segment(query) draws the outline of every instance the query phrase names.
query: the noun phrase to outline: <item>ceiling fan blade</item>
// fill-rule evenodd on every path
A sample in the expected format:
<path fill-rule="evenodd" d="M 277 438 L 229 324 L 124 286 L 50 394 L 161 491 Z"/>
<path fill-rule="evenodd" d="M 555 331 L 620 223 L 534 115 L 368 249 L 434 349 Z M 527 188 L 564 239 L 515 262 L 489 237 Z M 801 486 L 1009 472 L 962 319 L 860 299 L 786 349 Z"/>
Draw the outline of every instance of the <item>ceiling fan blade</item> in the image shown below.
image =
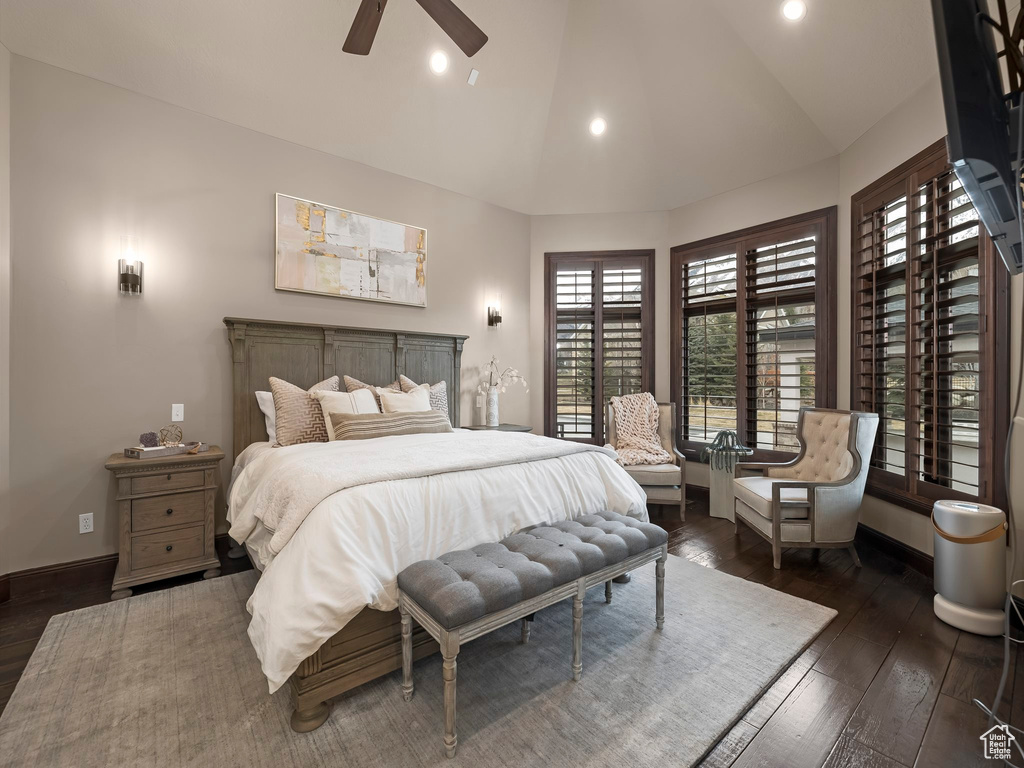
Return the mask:
<path fill-rule="evenodd" d="M 419 4 L 468 57 L 475 55 L 489 39 L 451 0 L 416 0 Z"/>
<path fill-rule="evenodd" d="M 343 52 L 360 55 L 368 55 L 374 41 L 387 0 L 362 0 L 343 47 Z"/>

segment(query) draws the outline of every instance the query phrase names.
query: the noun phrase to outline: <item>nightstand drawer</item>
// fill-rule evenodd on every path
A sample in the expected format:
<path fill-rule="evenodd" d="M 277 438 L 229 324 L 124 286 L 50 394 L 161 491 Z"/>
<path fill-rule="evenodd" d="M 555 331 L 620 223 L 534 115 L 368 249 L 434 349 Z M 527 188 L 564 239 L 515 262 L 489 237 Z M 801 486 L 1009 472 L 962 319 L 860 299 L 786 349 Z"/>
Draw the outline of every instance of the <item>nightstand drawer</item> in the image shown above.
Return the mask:
<path fill-rule="evenodd" d="M 132 531 L 137 532 L 168 527 L 188 523 L 203 523 L 205 494 L 202 490 L 188 493 L 182 493 L 132 500 L 131 506 Z"/>
<path fill-rule="evenodd" d="M 201 558 L 204 553 L 204 526 L 201 525 L 172 531 L 160 532 L 133 537 L 131 557 L 132 570 L 139 570 L 186 560 Z"/>
<path fill-rule="evenodd" d="M 136 478 L 132 478 L 132 494 L 137 494 L 176 490 L 185 488 L 200 487 L 204 485 L 204 471 L 191 471 L 163 474 Z"/>

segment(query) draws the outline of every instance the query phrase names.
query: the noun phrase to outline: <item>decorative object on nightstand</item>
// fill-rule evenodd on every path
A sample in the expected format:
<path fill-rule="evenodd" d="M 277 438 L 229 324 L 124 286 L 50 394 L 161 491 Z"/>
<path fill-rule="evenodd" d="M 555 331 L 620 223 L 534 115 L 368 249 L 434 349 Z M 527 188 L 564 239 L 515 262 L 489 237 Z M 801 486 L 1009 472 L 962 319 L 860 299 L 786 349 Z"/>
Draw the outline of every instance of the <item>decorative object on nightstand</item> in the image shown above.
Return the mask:
<path fill-rule="evenodd" d="M 510 424 L 499 424 L 495 426 L 481 425 L 476 425 L 464 427 L 466 429 L 476 431 L 492 431 L 515 432 L 527 433 L 532 432 L 532 427 L 524 425 Z"/>
<path fill-rule="evenodd" d="M 700 456 L 701 461 L 709 464 L 710 474 L 710 516 L 735 522 L 733 487 L 735 465 L 739 458 L 752 456 L 753 450 L 741 444 L 735 432 L 730 430 L 722 430 L 717 434 L 712 443 L 702 450 Z"/>
<path fill-rule="evenodd" d="M 214 507 L 217 490 L 216 469 L 225 456 L 219 447 L 212 446 L 202 453 L 136 459 L 117 454 L 111 455 L 104 466 L 115 475 L 117 486 L 116 496 L 119 518 L 119 560 L 112 587 L 112 599 L 129 597 L 132 586 L 205 569 L 204 578 L 220 576 L 220 563 L 214 548 Z"/>
<path fill-rule="evenodd" d="M 491 359 L 481 372 L 487 383 L 481 383 L 478 388 L 478 394 L 486 394 L 486 415 L 485 426 L 492 427 L 499 426 L 498 408 L 499 402 L 499 394 L 505 392 L 508 386 L 520 382 L 529 393 L 528 384 L 524 377 L 514 368 L 508 367 L 502 370 L 497 357 L 493 355 Z"/>

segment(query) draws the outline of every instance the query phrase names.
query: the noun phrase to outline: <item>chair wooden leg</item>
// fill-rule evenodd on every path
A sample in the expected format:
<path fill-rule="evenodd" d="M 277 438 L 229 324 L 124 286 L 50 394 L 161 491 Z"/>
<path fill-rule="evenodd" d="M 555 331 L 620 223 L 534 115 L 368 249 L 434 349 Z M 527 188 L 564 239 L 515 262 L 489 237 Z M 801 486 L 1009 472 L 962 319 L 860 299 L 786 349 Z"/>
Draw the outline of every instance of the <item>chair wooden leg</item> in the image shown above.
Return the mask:
<path fill-rule="evenodd" d="M 401 631 L 402 637 L 402 659 L 403 679 L 402 688 L 405 701 L 410 701 L 413 696 L 414 690 L 412 671 L 413 658 L 412 647 L 412 622 L 411 615 L 403 609 L 400 602 Z"/>
<path fill-rule="evenodd" d="M 772 542 L 773 560 L 773 565 L 776 570 L 781 570 L 781 561 L 782 549 L 780 544 L 776 542 Z"/>
<path fill-rule="evenodd" d="M 679 508 L 680 522 L 685 522 L 685 516 L 686 504 L 685 491 L 681 489 L 681 498 Z"/>
<path fill-rule="evenodd" d="M 861 561 L 855 548 L 855 544 L 851 543 L 848 548 L 853 560 L 855 567 L 859 568 L 862 567 Z"/>

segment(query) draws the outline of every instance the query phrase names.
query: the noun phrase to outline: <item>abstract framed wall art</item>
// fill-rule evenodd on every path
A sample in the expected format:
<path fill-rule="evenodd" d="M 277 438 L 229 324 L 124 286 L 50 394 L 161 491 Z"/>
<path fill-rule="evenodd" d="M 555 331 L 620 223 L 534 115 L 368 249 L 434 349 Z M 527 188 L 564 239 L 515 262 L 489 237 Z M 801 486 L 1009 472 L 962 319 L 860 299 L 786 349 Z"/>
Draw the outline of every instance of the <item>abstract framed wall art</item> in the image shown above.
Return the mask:
<path fill-rule="evenodd" d="M 276 197 L 276 258 L 275 285 L 276 289 L 426 307 L 426 230 L 279 193 Z"/>

